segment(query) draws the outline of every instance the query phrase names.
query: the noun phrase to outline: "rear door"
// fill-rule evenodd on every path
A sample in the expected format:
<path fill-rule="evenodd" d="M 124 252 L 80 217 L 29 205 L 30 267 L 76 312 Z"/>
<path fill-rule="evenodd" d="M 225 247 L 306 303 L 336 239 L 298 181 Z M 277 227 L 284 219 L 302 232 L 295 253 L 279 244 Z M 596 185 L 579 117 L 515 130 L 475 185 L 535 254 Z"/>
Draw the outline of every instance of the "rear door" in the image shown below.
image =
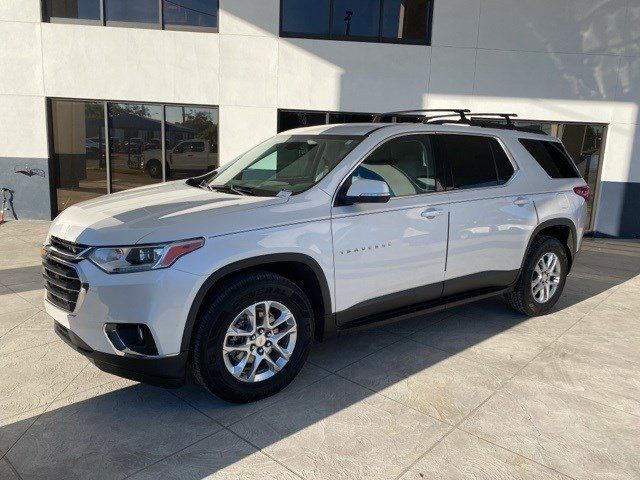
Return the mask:
<path fill-rule="evenodd" d="M 511 187 L 512 181 L 517 172 L 517 167 L 497 138 L 489 136 L 460 134 L 440 134 L 439 138 L 443 148 L 450 173 L 448 190 L 450 194 L 450 217 L 448 253 L 444 292 L 445 296 L 478 289 L 505 286 L 514 281 L 517 276 L 528 240 L 537 223 L 537 214 L 531 197 L 527 195 L 514 195 Z"/>
<path fill-rule="evenodd" d="M 388 185 L 393 196 L 388 203 L 341 205 L 338 198 L 332 210 L 332 231 L 334 248 L 335 286 L 338 324 L 342 325 L 351 321 L 439 298 L 441 294 L 444 277 L 448 215 L 448 194 L 444 191 L 440 177 L 443 169 L 438 160 L 433 135 L 413 134 L 394 138 L 379 146 L 349 175 L 340 189 L 345 191 L 354 182 L 364 179 L 384 180 Z"/>

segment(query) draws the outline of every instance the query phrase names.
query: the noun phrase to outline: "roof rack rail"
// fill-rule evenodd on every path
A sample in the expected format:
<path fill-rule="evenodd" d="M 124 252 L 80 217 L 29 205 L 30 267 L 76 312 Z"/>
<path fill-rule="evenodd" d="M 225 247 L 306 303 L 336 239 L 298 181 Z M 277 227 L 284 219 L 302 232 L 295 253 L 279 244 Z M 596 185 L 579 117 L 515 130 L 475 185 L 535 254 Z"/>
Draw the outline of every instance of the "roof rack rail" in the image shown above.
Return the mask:
<path fill-rule="evenodd" d="M 373 123 L 379 123 L 382 117 L 387 116 L 418 116 L 427 117 L 423 113 L 435 112 L 453 112 L 453 114 L 458 115 L 462 118 L 466 118 L 465 114 L 470 112 L 470 109 L 416 109 L 412 110 L 396 111 L 389 112 L 385 112 L 376 114 L 373 119 Z"/>
<path fill-rule="evenodd" d="M 517 117 L 518 115 L 514 113 L 471 113 L 469 116 L 471 120 L 481 118 L 479 119 L 490 117 L 497 117 L 505 119 L 508 127 L 515 127 L 515 126 L 511 119 L 513 117 Z"/>

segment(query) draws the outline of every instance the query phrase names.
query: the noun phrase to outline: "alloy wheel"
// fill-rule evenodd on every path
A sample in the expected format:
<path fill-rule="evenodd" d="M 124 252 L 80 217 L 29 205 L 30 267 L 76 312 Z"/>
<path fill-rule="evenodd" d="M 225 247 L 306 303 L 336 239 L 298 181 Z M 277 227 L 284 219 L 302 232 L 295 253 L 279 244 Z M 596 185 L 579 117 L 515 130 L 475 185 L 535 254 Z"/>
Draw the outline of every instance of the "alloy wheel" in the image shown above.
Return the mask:
<path fill-rule="evenodd" d="M 546 303 L 556 292 L 560 283 L 561 273 L 561 269 L 560 262 L 556 254 L 548 252 L 541 256 L 536 265 L 532 274 L 531 285 L 531 289 L 534 300 L 539 303 Z"/>
<path fill-rule="evenodd" d="M 227 330 L 223 345 L 223 356 L 225 365 L 228 371 L 237 379 L 244 382 L 259 382 L 270 378 L 282 369 L 288 362 L 294 350 L 297 336 L 297 325 L 294 316 L 286 306 L 276 301 L 266 300 L 254 304 L 246 308 L 235 317 Z"/>

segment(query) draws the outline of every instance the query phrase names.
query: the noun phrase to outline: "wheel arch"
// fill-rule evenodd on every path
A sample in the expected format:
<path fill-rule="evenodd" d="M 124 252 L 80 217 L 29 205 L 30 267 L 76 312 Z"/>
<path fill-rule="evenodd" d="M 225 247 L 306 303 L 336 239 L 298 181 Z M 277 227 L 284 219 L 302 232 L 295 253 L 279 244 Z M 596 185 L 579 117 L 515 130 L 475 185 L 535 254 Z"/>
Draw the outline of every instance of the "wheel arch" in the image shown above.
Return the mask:
<path fill-rule="evenodd" d="M 569 264 L 569 270 L 570 272 L 577 249 L 577 229 L 573 221 L 567 218 L 555 218 L 543 222 L 536 227 L 530 237 L 522 260 L 521 269 L 522 269 L 531 245 L 537 236 L 541 235 L 547 235 L 557 238 L 565 248 Z"/>
<path fill-rule="evenodd" d="M 188 314 L 181 343 L 181 352 L 189 350 L 193 333 L 201 308 L 215 291 L 215 287 L 222 285 L 231 278 L 244 272 L 259 270 L 272 272 L 283 276 L 300 285 L 308 296 L 314 311 L 314 338 L 319 339 L 324 338 L 326 334 L 334 329 L 332 322 L 331 293 L 324 272 L 316 260 L 307 255 L 299 253 L 285 253 L 281 254 L 272 254 L 248 258 L 227 265 L 216 271 L 207 278 L 198 291 L 193 301 Z"/>

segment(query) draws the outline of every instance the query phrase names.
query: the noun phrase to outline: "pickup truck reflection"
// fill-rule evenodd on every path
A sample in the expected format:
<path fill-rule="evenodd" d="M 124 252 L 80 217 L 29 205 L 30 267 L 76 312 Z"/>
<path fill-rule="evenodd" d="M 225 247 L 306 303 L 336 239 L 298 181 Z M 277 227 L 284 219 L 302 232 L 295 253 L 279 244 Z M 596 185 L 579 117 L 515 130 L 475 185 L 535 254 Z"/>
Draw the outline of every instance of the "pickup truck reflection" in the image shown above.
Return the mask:
<path fill-rule="evenodd" d="M 179 142 L 173 149 L 168 149 L 166 154 L 167 166 L 166 179 L 171 178 L 172 173 L 197 174 L 201 174 L 207 171 L 215 170 L 219 165 L 219 161 L 216 144 L 204 139 L 192 139 Z M 152 178 L 162 178 L 162 173 L 161 152 L 160 148 L 152 148 L 143 151 L 139 158 L 138 168 L 146 170 Z"/>

